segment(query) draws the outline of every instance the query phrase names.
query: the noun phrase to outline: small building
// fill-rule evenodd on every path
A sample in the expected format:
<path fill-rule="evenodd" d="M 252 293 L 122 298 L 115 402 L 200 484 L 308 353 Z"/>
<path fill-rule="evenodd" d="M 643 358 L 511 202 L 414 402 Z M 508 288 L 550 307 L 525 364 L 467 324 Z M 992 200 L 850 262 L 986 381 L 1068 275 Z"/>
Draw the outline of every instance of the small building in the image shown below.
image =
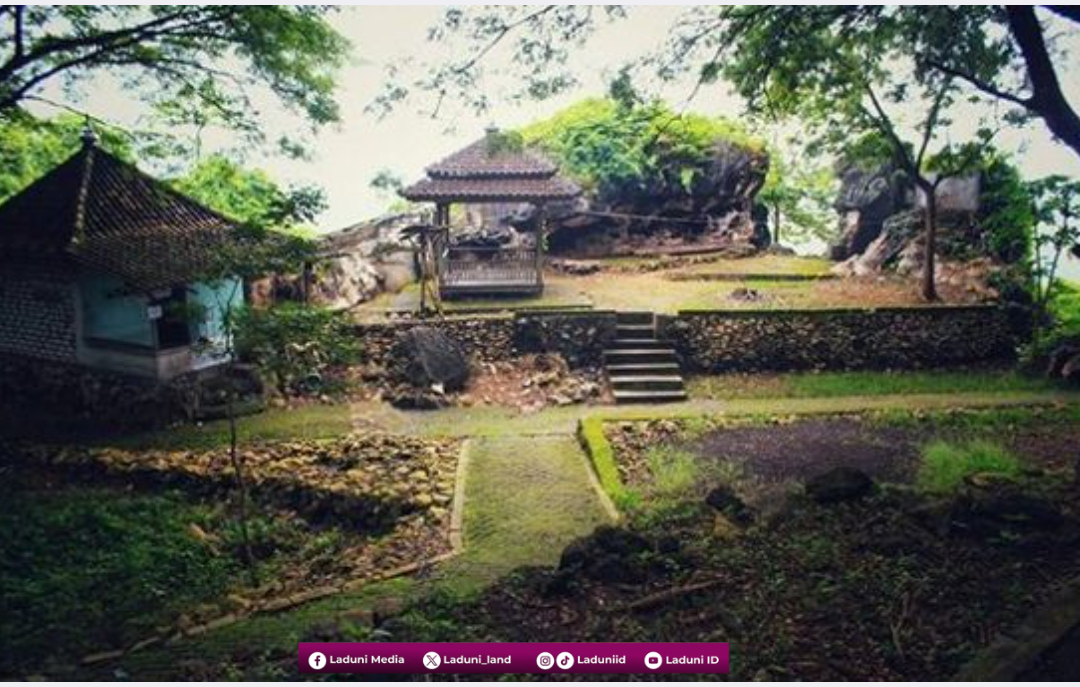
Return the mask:
<path fill-rule="evenodd" d="M 548 202 L 573 200 L 581 191 L 574 183 L 558 176 L 556 165 L 536 153 L 526 150 L 512 137 L 491 128 L 481 139 L 426 169 L 427 177 L 401 191 L 407 201 L 435 203 L 433 242 L 435 277 L 440 295 L 445 298 L 466 296 L 537 295 L 542 292 L 546 224 L 543 207 Z M 533 206 L 531 235 L 523 236 L 496 225 L 504 218 L 516 212 L 523 206 Z M 466 204 L 466 210 L 457 226 L 451 226 L 453 204 Z M 484 235 L 493 236 L 499 229 L 501 241 L 484 240 Z M 471 241 L 459 240 L 467 227 Z"/>
<path fill-rule="evenodd" d="M 78 365 L 162 380 L 217 365 L 223 361 L 222 309 L 243 303 L 242 285 L 235 279 L 199 281 L 217 252 L 228 242 L 237 225 L 98 147 L 89 131 L 79 152 L 0 206 L 0 354 Z"/>

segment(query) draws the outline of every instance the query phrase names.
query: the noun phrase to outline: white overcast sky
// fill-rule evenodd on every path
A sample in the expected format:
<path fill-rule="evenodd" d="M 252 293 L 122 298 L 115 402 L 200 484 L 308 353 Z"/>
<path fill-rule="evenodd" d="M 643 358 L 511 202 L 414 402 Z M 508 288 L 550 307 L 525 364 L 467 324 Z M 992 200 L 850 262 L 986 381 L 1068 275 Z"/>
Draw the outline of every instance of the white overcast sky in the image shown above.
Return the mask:
<path fill-rule="evenodd" d="M 582 97 L 602 94 L 612 74 L 621 66 L 660 46 L 674 20 L 687 8 L 679 5 L 628 7 L 629 18 L 600 29 L 583 51 L 575 53 L 570 64 L 582 84 L 575 90 L 551 101 L 514 104 L 499 98 L 500 84 L 498 74 L 507 60 L 507 50 L 497 49 L 485 58 L 493 79 L 484 85 L 493 101 L 493 109 L 482 115 L 465 113 L 455 117 L 453 132 L 445 120 L 436 121 L 418 111 L 423 102 L 408 103 L 381 121 L 364 109 L 379 92 L 387 64 L 400 64 L 409 59 L 438 59 L 441 48 L 428 42 L 427 30 L 442 14 L 444 7 L 420 6 L 344 6 L 330 20 L 354 44 L 353 60 L 340 74 L 341 125 L 322 130 L 314 140 L 314 159 L 307 163 L 274 157 L 250 160 L 284 182 L 315 182 L 326 190 L 330 208 L 318 221 L 319 231 L 330 231 L 374 216 L 386 206 L 388 199 L 369 187 L 370 180 L 380 169 L 388 169 L 411 181 L 422 175 L 425 166 L 477 138 L 489 123 L 508 129 L 549 114 Z M 1029 178 L 1057 172 L 1080 177 L 1080 158 L 1064 146 L 1052 142 L 1042 123 L 1036 122 L 1023 131 L 1006 131 L 997 143 L 1013 153 Z M 87 88 L 84 107 L 107 120 L 129 125 L 140 112 L 138 105 L 104 80 Z M 700 90 L 691 108 L 709 114 L 739 117 L 743 104 L 721 84 Z M 1080 68 L 1059 68 L 1072 102 L 1080 104 Z M 268 102 L 264 120 L 279 131 L 302 123 L 274 109 Z M 691 92 L 691 83 L 674 83 L 661 94 L 679 103 Z M 225 141 L 209 141 L 209 147 Z"/>

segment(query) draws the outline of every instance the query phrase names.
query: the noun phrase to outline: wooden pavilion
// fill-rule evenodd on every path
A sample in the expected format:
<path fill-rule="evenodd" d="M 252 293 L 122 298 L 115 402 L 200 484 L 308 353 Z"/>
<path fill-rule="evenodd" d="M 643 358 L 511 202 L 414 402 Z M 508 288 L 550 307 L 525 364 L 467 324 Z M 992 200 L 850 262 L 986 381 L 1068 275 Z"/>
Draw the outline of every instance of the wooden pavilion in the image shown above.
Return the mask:
<path fill-rule="evenodd" d="M 441 297 L 539 295 L 543 289 L 543 266 L 546 223 L 544 207 L 547 202 L 572 200 L 581 192 L 575 184 L 558 176 L 556 166 L 548 160 L 523 148 L 519 141 L 491 127 L 483 138 L 426 169 L 427 177 L 401 191 L 402 197 L 415 202 L 435 203 L 434 228 L 428 233 L 436 283 Z M 532 236 L 508 245 L 457 244 L 451 224 L 451 206 L 456 203 L 480 206 L 484 211 L 477 213 L 487 222 L 493 215 L 527 203 L 533 206 Z"/>

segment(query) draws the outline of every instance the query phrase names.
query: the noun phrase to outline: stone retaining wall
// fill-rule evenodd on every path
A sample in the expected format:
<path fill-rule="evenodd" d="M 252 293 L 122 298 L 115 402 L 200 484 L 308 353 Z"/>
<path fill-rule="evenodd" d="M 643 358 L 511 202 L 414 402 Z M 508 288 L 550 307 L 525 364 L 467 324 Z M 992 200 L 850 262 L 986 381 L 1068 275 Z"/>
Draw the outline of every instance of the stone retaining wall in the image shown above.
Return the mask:
<path fill-rule="evenodd" d="M 661 335 L 673 342 L 688 371 L 707 372 L 746 371 L 778 371 L 808 369 L 907 369 L 970 364 L 1009 359 L 1015 355 L 1016 341 L 1006 312 L 994 306 L 932 307 L 815 310 L 687 311 L 661 319 Z"/>
<path fill-rule="evenodd" d="M 76 364 L 39 360 L 21 356 L 0 355 L 0 433 L 84 432 L 154 428 L 190 418 L 195 409 L 198 392 L 196 375 L 184 375 L 165 384 L 149 379 L 90 369 Z"/>
<path fill-rule="evenodd" d="M 356 324 L 356 332 L 361 341 L 363 359 L 367 362 L 384 366 L 394 343 L 403 332 L 418 326 L 429 326 L 441 330 L 460 345 L 471 360 L 478 363 L 505 361 L 527 353 L 561 353 L 573 368 L 600 365 L 602 349 L 615 336 L 616 326 L 615 313 L 610 311 L 523 311 L 514 314 L 449 316 L 439 319 L 420 320 L 412 319 Z"/>

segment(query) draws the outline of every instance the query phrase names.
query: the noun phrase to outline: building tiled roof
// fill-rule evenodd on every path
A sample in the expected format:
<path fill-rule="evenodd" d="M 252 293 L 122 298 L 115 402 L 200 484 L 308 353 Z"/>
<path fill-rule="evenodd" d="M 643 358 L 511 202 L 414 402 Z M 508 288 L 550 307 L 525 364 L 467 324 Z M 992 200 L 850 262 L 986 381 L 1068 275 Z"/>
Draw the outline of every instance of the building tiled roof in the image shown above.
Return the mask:
<path fill-rule="evenodd" d="M 479 179 L 452 179 L 432 178 L 421 180 L 405 190 L 403 194 L 407 199 L 415 201 L 453 202 L 495 202 L 499 201 L 536 202 L 572 199 L 580 193 L 580 189 L 573 183 L 557 177 L 543 178 L 516 178 Z"/>
<path fill-rule="evenodd" d="M 427 168 L 427 174 L 434 178 L 493 178 L 516 177 L 550 177 L 558 171 L 553 163 L 537 154 L 524 150 L 503 149 L 491 142 L 492 133 L 481 139 Z"/>
<path fill-rule="evenodd" d="M 236 224 L 95 146 L 88 145 L 0 207 L 0 260 L 21 260 L 51 257 L 115 274 L 137 290 L 151 290 L 189 282 L 209 265 L 218 248 L 228 243 Z"/>
<path fill-rule="evenodd" d="M 557 168 L 553 163 L 536 153 L 526 150 L 515 150 L 495 144 L 494 136 L 498 133 L 492 130 L 483 138 L 427 168 L 428 177 L 402 190 L 402 196 L 411 201 L 456 202 L 483 202 L 506 201 L 537 202 L 571 199 L 581 192 L 575 184 L 557 176 Z"/>

